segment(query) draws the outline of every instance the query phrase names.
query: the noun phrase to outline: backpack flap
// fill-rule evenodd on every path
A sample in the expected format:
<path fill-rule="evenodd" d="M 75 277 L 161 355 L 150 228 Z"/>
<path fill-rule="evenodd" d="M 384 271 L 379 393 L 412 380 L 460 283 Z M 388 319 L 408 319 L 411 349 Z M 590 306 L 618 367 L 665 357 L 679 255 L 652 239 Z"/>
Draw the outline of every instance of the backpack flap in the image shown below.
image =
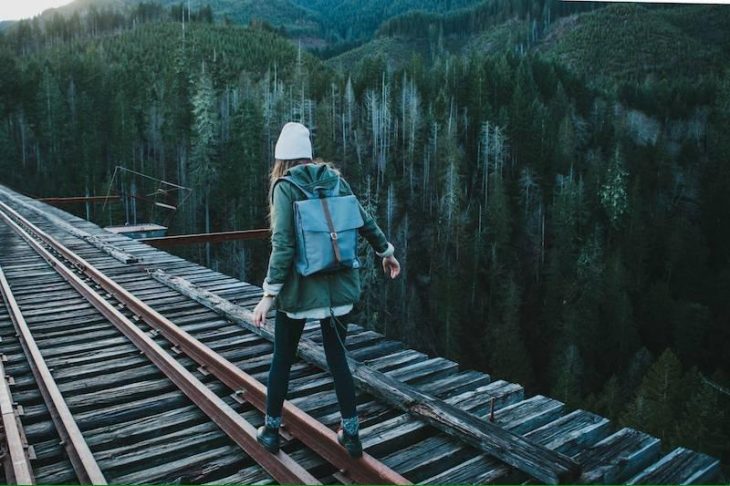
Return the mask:
<path fill-rule="evenodd" d="M 325 198 L 334 231 L 334 238 L 324 213 L 322 201 L 318 198 L 299 201 L 294 202 L 297 237 L 297 270 L 304 276 L 321 271 L 332 271 L 343 267 L 352 268 L 359 268 L 359 261 L 357 257 L 357 229 L 364 225 L 357 198 L 353 195 Z M 340 260 L 338 265 L 333 243 L 337 245 Z"/>

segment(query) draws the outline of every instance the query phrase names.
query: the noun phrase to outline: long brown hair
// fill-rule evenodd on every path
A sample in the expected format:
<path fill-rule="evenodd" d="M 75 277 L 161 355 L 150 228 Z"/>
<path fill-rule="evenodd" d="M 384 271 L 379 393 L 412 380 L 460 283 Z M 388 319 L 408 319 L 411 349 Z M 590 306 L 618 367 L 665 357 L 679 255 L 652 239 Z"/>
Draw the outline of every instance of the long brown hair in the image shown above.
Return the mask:
<path fill-rule="evenodd" d="M 271 227 L 273 208 L 273 203 L 272 199 L 274 183 L 285 174 L 287 170 L 298 165 L 309 163 L 324 164 L 326 165 L 338 175 L 341 175 L 339 170 L 332 162 L 320 160 L 319 158 L 314 160 L 306 158 L 301 159 L 290 159 L 286 160 L 276 159 L 270 173 L 270 181 L 268 194 L 269 212 L 268 216 L 270 225 Z"/>

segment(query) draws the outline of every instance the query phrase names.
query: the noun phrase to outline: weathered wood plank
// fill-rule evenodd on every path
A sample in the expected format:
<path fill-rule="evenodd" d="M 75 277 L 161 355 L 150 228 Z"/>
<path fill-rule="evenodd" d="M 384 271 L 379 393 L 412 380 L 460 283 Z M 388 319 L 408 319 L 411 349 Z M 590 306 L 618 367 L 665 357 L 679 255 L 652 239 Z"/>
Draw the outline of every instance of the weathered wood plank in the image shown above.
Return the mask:
<path fill-rule="evenodd" d="M 525 434 L 560 418 L 564 409 L 564 404 L 551 398 L 540 395 L 536 395 L 519 403 L 502 407 L 495 406 L 495 411 L 494 415 L 496 423 L 516 433 Z M 477 414 L 483 418 L 487 419 L 491 412 L 487 410 Z"/>
<path fill-rule="evenodd" d="M 237 453 L 234 446 L 227 445 L 222 447 L 211 449 L 192 458 L 185 457 L 151 468 L 127 474 L 123 474 L 116 476 L 110 476 L 110 479 L 116 483 L 123 484 L 134 484 L 155 482 L 156 483 L 178 483 L 195 471 L 202 471 L 206 465 L 216 461 L 218 458 Z"/>
<path fill-rule="evenodd" d="M 219 428 L 216 424 L 209 421 L 150 439 L 142 443 L 124 445 L 119 447 L 96 452 L 95 456 L 98 462 L 110 479 L 114 476 L 148 470 L 154 467 L 163 466 L 174 461 L 187 458 L 193 463 L 196 456 L 211 449 L 225 445 L 234 445 Z M 245 452 L 239 448 L 237 454 L 241 459 L 246 456 Z"/>
<path fill-rule="evenodd" d="M 567 451 L 575 448 L 578 442 L 590 443 L 590 439 L 597 441 L 607 433 L 608 420 L 593 414 L 580 410 L 576 410 L 570 414 L 548 423 L 528 432 L 527 435 L 545 447 L 554 447 L 558 449 Z M 423 484 L 456 483 L 470 482 L 479 483 L 491 482 L 506 483 L 521 483 L 529 479 L 523 472 L 515 470 L 502 462 L 481 453 L 476 456 L 447 470 L 423 480 Z M 580 430 L 584 430 L 588 439 L 580 439 Z M 502 416 L 509 421 L 509 413 Z"/>
<path fill-rule="evenodd" d="M 388 355 L 362 361 L 367 365 L 384 372 L 403 366 L 427 360 L 428 356 L 422 353 L 409 349 L 404 349 Z"/>
<path fill-rule="evenodd" d="M 695 484 L 710 483 L 718 479 L 720 472 L 720 464 L 718 460 L 701 453 L 678 447 L 652 465 L 629 480 L 626 484 Z"/>
<path fill-rule="evenodd" d="M 321 414 L 332 413 L 339 410 L 336 395 L 330 390 L 314 393 L 290 399 L 295 405 L 311 414 Z M 394 370 L 394 364 L 402 362 L 402 353 L 397 353 L 377 358 L 371 361 L 378 363 L 373 366 L 377 369 Z M 357 396 L 358 402 L 362 403 L 373 400 L 371 396 L 360 392 Z M 419 356 L 426 356 L 419 353 L 413 353 Z"/>
<path fill-rule="evenodd" d="M 398 471 L 414 483 L 419 483 L 432 476 L 436 476 L 452 469 L 463 463 L 468 463 L 480 453 L 471 447 L 467 446 L 451 437 L 444 434 L 439 434 L 423 441 L 401 450 L 397 450 L 381 459 L 384 463 Z M 495 414 L 495 421 L 501 426 L 514 431 L 528 432 L 541 426 L 558 417 L 563 408 L 563 404 L 555 400 L 537 396 L 499 409 L 499 414 Z M 465 481 L 472 482 L 469 476 L 453 477 L 450 481 L 457 482 Z M 474 466 L 475 473 L 467 467 L 468 474 L 483 475 L 484 471 L 480 472 Z M 533 419 L 526 419 L 526 417 L 536 417 Z M 472 464 L 478 464 L 472 460 Z"/>
<path fill-rule="evenodd" d="M 590 412 L 578 409 L 527 434 L 526 437 L 550 448 L 572 456 L 589 446 L 606 437 L 609 432 L 610 420 Z"/>
<path fill-rule="evenodd" d="M 429 424 L 407 413 L 403 413 L 391 419 L 380 422 L 369 427 L 362 427 L 363 446 L 370 454 L 379 457 L 387 454 L 432 435 L 436 432 Z M 488 403 L 493 396 L 501 403 L 513 403 L 522 399 L 522 388 L 502 381 L 490 384 L 448 399 L 449 404 L 458 403 L 466 410 L 477 408 L 484 403 Z"/>
<path fill-rule="evenodd" d="M 96 428 L 83 431 L 87 442 L 95 451 L 102 451 L 127 444 L 141 443 L 150 438 L 162 435 L 206 422 L 207 418 L 196 406 L 192 405 L 162 411 L 158 413 L 145 415 L 136 419 L 120 423 L 112 423 Z M 56 447 L 56 441 L 52 439 L 39 442 L 35 445 L 37 460 L 45 464 L 53 463 L 61 454 Z"/>
<path fill-rule="evenodd" d="M 623 428 L 612 435 L 581 452 L 576 456 L 576 460 L 582 465 L 583 469 L 580 481 L 584 483 L 618 484 L 624 483 L 639 471 L 647 467 L 658 459 L 660 454 L 660 440 L 647 434 L 628 428 Z"/>
<path fill-rule="evenodd" d="M 250 467 L 246 468 L 243 468 L 233 474 L 218 478 L 214 478 L 208 482 L 202 484 L 227 485 L 239 485 L 243 484 L 260 485 L 266 485 L 275 484 L 273 479 L 264 475 L 258 467 Z M 290 455 L 294 458 L 295 453 Z"/>
<path fill-rule="evenodd" d="M 445 376 L 423 383 L 419 383 L 415 385 L 421 392 L 432 394 L 437 397 L 443 399 L 468 391 L 472 390 L 480 386 L 488 385 L 491 381 L 490 376 L 473 370 L 467 370 L 454 375 Z M 448 390 L 446 393 L 441 390 Z"/>

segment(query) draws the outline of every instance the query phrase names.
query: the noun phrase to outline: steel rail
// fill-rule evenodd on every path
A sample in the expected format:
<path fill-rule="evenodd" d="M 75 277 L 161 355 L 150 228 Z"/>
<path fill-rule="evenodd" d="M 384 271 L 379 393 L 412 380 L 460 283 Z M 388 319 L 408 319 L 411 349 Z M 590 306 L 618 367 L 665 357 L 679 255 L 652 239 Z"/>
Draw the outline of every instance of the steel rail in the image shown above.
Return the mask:
<path fill-rule="evenodd" d="M 3 458 L 4 473 L 8 484 L 35 484 L 35 477 L 30 462 L 30 456 L 25 438 L 14 407 L 9 383 L 1 358 L 0 361 L 0 405 L 0 411 L 2 418 L 3 435 L 5 440 L 7 449 L 4 451 Z M 0 277 L 3 271 L 0 267 Z"/>
<path fill-rule="evenodd" d="M 235 391 L 238 396 L 246 400 L 262 412 L 266 410 L 266 387 L 257 380 L 192 336 L 136 297 L 93 266 L 35 226 L 30 221 L 0 201 L 0 208 L 6 211 L 28 228 L 32 228 L 34 233 L 120 302 L 149 325 L 154 328 L 207 371 Z M 284 429 L 347 476 L 351 481 L 369 484 L 412 484 L 408 480 L 372 456 L 364 452 L 360 458 L 352 458 L 337 441 L 336 433 L 285 399 L 282 413 Z"/>
<path fill-rule="evenodd" d="M 2 268 L 0 266 L 0 288 L 16 331 L 34 377 L 53 422 L 63 442 L 64 448 L 71 462 L 79 481 L 83 484 L 107 484 L 106 480 L 78 426 L 71 413 L 45 361 L 15 298 Z M 3 420 L 7 411 L 3 408 Z"/>
<path fill-rule="evenodd" d="M 4 203 L 0 202 L 0 217 L 17 233 L 102 314 L 126 336 L 190 399 L 235 442 L 279 483 L 320 484 L 318 480 L 294 460 L 282 451 L 276 454 L 269 453 L 257 441 L 255 428 L 224 401 L 214 393 L 114 306 L 93 289 L 80 277 L 34 238 L 33 234 L 62 254 L 70 251 L 51 238 Z M 82 272 L 88 264 L 82 260 L 78 261 L 70 260 Z M 27 229 L 22 228 L 13 218 L 18 219 Z"/>

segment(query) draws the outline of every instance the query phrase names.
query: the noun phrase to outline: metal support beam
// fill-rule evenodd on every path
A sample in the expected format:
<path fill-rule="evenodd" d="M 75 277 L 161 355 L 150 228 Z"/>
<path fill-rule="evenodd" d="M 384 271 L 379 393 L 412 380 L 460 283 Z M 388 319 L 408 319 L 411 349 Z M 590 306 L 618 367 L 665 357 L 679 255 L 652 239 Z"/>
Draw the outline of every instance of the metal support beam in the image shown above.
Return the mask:
<path fill-rule="evenodd" d="M 90 196 L 68 197 L 56 197 L 38 198 L 37 200 L 48 204 L 59 205 L 81 203 L 91 202 L 92 203 L 103 203 L 109 201 L 116 201 L 120 199 L 120 196 L 113 195 L 111 196 Z"/>
<path fill-rule="evenodd" d="M 270 237 L 270 230 L 265 228 L 252 230 L 220 232 L 195 234 L 169 236 L 165 237 L 144 238 L 137 240 L 160 249 L 161 248 L 174 246 L 187 245 L 209 243 L 217 243 L 226 241 L 253 240 L 266 239 Z"/>

